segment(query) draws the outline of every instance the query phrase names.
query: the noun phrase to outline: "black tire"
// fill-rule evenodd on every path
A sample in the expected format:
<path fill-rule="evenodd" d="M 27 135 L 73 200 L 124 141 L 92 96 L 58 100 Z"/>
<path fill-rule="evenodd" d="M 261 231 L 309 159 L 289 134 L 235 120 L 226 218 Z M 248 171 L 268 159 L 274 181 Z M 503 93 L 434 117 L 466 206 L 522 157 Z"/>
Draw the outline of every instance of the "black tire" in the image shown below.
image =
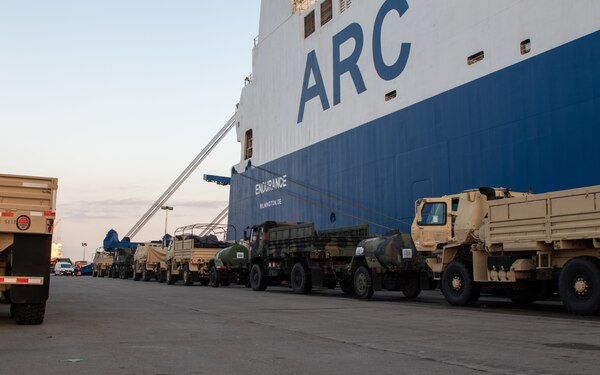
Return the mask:
<path fill-rule="evenodd" d="M 220 282 L 222 286 L 227 287 L 230 285 L 230 280 L 226 278 L 224 279 L 220 279 Z"/>
<path fill-rule="evenodd" d="M 572 313 L 582 315 L 591 315 L 600 312 L 600 269 L 599 260 L 592 258 L 585 258 L 584 257 L 571 259 L 564 267 L 560 273 L 558 286 L 561 299 L 567 310 Z"/>
<path fill-rule="evenodd" d="M 194 284 L 192 276 L 192 272 L 189 269 L 189 265 L 185 264 L 183 268 L 183 284 L 186 286 L 191 286 Z"/>
<path fill-rule="evenodd" d="M 158 280 L 161 284 L 162 283 L 166 282 L 166 270 L 164 270 L 160 269 L 159 272 Z"/>
<path fill-rule="evenodd" d="M 420 278 L 420 274 L 411 274 L 402 280 L 401 290 L 405 297 L 410 298 L 415 298 L 419 296 L 421 292 Z"/>
<path fill-rule="evenodd" d="M 168 285 L 172 285 L 175 284 L 176 280 L 173 274 L 172 273 L 171 266 L 168 266 L 166 272 L 166 282 Z"/>
<path fill-rule="evenodd" d="M 307 294 L 311 292 L 312 286 L 310 274 L 308 268 L 305 263 L 301 262 L 297 262 L 293 266 L 290 277 L 290 284 L 292 289 L 294 293 L 299 294 Z"/>
<path fill-rule="evenodd" d="M 254 264 L 251 269 L 250 276 L 250 280 L 251 286 L 254 291 L 265 291 L 267 287 L 267 281 L 265 277 L 264 278 L 264 273 L 262 267 L 258 264 Z"/>
<path fill-rule="evenodd" d="M 354 295 L 355 293 L 354 285 L 352 280 L 343 280 L 339 282 L 340 288 L 344 294 L 350 295 Z"/>
<path fill-rule="evenodd" d="M 147 270 L 146 267 L 146 265 L 143 265 L 142 274 L 142 280 L 146 282 L 150 281 L 152 277 L 152 272 Z"/>
<path fill-rule="evenodd" d="M 470 265 L 468 265 L 461 261 L 455 260 L 450 263 L 443 272 L 441 278 L 441 291 L 448 303 L 457 306 L 465 306 L 475 304 L 479 298 L 481 290 L 481 285 L 474 282 Z"/>
<path fill-rule="evenodd" d="M 507 289 L 506 294 L 507 296 L 513 303 L 521 305 L 526 305 L 531 304 L 538 300 L 541 292 L 541 284 L 538 282 L 528 282 L 521 285 L 516 288 Z"/>
<path fill-rule="evenodd" d="M 354 288 L 356 297 L 360 299 L 367 299 L 371 298 L 374 292 L 371 274 L 369 270 L 365 266 L 361 266 L 355 271 L 354 276 Z"/>
<path fill-rule="evenodd" d="M 42 323 L 44 318 L 45 312 L 46 303 L 42 303 L 38 304 L 13 304 L 12 307 L 14 314 L 14 318 L 17 324 L 22 325 L 38 325 Z"/>
<path fill-rule="evenodd" d="M 212 266 L 209 271 L 209 285 L 214 288 L 215 288 L 219 287 L 220 283 L 220 276 L 218 270 L 213 266 Z"/>
<path fill-rule="evenodd" d="M 108 270 L 108 276 L 109 278 L 113 278 L 114 270 L 112 267 Z"/>

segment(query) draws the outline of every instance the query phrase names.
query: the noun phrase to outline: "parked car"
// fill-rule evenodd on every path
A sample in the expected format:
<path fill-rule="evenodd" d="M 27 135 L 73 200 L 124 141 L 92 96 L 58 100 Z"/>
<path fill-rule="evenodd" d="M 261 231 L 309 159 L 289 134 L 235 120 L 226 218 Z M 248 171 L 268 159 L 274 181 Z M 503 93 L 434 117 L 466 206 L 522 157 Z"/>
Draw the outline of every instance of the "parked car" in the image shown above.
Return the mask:
<path fill-rule="evenodd" d="M 57 262 L 55 266 L 54 273 L 55 275 L 60 276 L 65 275 L 69 276 L 74 276 L 75 274 L 74 269 L 71 263 L 65 262 Z"/>

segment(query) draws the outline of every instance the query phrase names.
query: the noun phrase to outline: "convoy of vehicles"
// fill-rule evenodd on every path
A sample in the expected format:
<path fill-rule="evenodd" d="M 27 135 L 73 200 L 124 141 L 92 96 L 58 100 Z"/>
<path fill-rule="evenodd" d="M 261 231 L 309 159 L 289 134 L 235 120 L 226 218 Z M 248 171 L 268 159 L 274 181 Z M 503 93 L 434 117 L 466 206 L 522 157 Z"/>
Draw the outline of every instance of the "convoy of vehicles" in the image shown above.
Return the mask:
<path fill-rule="evenodd" d="M 40 324 L 44 319 L 46 304 L 49 295 L 50 269 L 52 235 L 54 228 L 56 197 L 58 185 L 56 178 L 23 176 L 0 174 L 0 296 L 11 305 L 11 315 L 18 324 Z"/>

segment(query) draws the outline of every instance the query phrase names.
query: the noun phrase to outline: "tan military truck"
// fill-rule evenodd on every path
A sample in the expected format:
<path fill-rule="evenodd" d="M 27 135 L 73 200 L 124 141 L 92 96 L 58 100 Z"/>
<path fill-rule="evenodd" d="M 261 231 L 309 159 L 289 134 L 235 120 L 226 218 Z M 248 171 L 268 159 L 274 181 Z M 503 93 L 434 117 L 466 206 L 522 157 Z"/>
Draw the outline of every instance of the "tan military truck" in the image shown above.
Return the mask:
<path fill-rule="evenodd" d="M 93 261 L 92 276 L 95 277 L 104 277 L 109 275 L 109 272 L 113 264 L 113 254 L 104 250 L 101 247 L 95 254 Z"/>
<path fill-rule="evenodd" d="M 166 258 L 167 262 L 166 280 L 168 284 L 174 284 L 177 280 L 182 279 L 185 286 L 190 286 L 199 281 L 201 285 L 208 285 L 210 278 L 210 266 L 216 253 L 223 249 L 234 244 L 226 241 L 228 225 L 200 224 L 193 224 L 176 229 L 170 245 L 170 248 Z"/>
<path fill-rule="evenodd" d="M 50 269 L 52 238 L 54 227 L 57 188 L 58 184 L 55 178 L 23 176 L 0 174 L 0 296 L 11 305 L 11 315 L 18 324 L 41 324 L 44 318 L 46 302 L 49 294 Z"/>
<path fill-rule="evenodd" d="M 137 246 L 134 256 L 133 273 L 133 277 L 136 281 L 141 279 L 144 281 L 148 281 L 155 277 L 160 281 L 161 273 L 161 264 L 166 265 L 166 257 L 167 249 L 162 247 L 162 244 L 153 244 L 149 243 L 138 247 Z"/>
<path fill-rule="evenodd" d="M 463 192 L 459 194 L 418 200 L 416 204 L 416 216 L 412 226 L 412 236 L 417 250 L 430 254 L 427 263 L 440 280 L 440 287 L 447 301 L 454 305 L 467 305 L 477 302 L 482 287 L 506 289 L 509 298 L 518 303 L 531 303 L 538 299 L 541 293 L 554 285 L 558 285 L 560 297 L 567 310 L 577 314 L 594 314 L 600 312 L 600 186 L 582 188 L 541 194 L 516 193 L 502 188 L 483 188 Z"/>

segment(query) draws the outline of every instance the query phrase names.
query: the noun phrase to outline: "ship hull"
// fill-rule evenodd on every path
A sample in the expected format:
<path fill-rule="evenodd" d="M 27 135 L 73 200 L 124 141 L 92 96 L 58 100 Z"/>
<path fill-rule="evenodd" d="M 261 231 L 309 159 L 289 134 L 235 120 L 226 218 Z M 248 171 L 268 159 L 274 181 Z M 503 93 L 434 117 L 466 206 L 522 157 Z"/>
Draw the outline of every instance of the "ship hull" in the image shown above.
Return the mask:
<path fill-rule="evenodd" d="M 503 186 L 519 191 L 541 192 L 600 184 L 600 153 L 597 148 L 600 137 L 600 32 L 595 32 L 548 51 L 369 122 L 261 165 L 251 166 L 233 173 L 230 194 L 229 222 L 240 230 L 265 220 L 314 222 L 319 229 L 368 223 L 373 232 L 384 232 L 390 229 L 408 230 L 413 216 L 415 200 L 421 197 L 443 195 L 481 186 Z"/>

